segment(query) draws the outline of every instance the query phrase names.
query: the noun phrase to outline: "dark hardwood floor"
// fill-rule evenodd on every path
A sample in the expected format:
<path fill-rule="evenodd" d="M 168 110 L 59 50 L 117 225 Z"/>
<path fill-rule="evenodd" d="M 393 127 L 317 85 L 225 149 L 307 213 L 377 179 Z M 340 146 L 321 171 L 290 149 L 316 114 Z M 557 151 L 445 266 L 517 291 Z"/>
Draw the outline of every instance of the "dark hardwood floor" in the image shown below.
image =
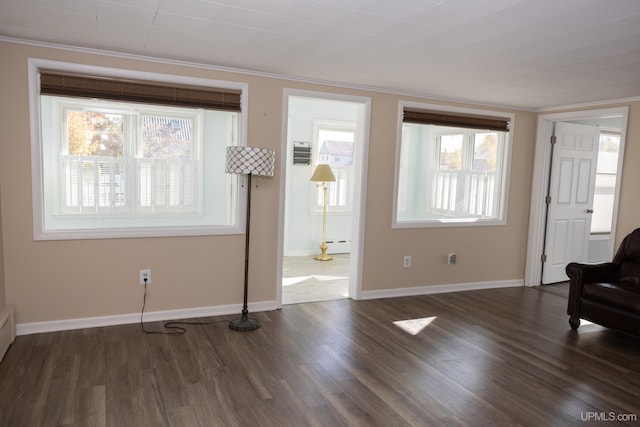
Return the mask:
<path fill-rule="evenodd" d="M 553 426 L 640 425 L 640 339 L 594 325 L 584 325 L 576 332 L 569 329 L 566 313 L 566 284 L 555 287 L 513 288 L 364 301 L 341 300 L 286 306 L 280 311 L 255 314 L 264 323 L 261 329 L 250 333 L 233 332 L 223 322 L 206 326 L 187 326 L 186 336 L 144 335 L 138 324 L 17 337 L 0 365 L 0 426 L 9 426 L 355 426 Z M 411 323 L 423 327 L 413 335 L 393 323 L 411 319 L 429 319 Z M 146 324 L 148 329 L 161 329 L 161 324 Z"/>

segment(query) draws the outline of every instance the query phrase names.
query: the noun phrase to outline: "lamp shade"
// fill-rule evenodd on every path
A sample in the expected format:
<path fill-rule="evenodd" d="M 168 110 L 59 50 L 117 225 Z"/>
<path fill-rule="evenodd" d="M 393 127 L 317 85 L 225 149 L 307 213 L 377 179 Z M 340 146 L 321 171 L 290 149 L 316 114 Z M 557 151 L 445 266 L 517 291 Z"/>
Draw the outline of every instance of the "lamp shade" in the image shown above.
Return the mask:
<path fill-rule="evenodd" d="M 273 176 L 275 167 L 275 150 L 243 146 L 229 146 L 226 150 L 225 173 L 265 176 Z"/>
<path fill-rule="evenodd" d="M 331 182 L 336 181 L 335 175 L 333 173 L 329 165 L 325 164 L 319 164 L 312 175 L 310 180 L 314 182 Z"/>

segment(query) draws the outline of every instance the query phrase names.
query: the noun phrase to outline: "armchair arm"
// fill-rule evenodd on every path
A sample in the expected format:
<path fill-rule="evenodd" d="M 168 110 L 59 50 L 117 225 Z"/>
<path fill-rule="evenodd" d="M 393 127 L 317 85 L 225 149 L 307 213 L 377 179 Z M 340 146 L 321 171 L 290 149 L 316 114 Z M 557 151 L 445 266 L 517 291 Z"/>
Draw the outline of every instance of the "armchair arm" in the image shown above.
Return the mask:
<path fill-rule="evenodd" d="M 582 283 L 597 282 L 605 282 L 613 280 L 616 272 L 619 267 L 617 263 L 610 262 L 597 264 L 584 264 L 572 262 L 567 265 L 566 272 L 570 279 L 571 280 L 580 278 Z"/>
<path fill-rule="evenodd" d="M 607 282 L 612 280 L 619 266 L 619 264 L 609 262 L 608 263 L 594 264 L 569 263 L 566 267 L 566 272 L 570 280 L 570 284 L 567 311 L 567 314 L 573 317 L 579 317 L 580 297 L 582 293 L 582 289 L 583 283 L 598 282 Z"/>

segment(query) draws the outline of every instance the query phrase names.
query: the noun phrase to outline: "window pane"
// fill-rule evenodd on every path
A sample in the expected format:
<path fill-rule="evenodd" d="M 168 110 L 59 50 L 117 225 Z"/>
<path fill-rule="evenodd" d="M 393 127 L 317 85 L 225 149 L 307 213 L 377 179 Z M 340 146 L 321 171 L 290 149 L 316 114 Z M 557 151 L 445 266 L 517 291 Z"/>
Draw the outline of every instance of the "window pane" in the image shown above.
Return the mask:
<path fill-rule="evenodd" d="M 620 135 L 610 134 L 601 134 L 599 142 L 599 149 L 597 165 L 597 173 L 617 174 L 618 156 L 620 145 Z"/>
<path fill-rule="evenodd" d="M 593 202 L 593 211 L 591 226 L 591 233 L 609 233 L 611 230 L 611 226 L 613 218 L 613 210 L 615 193 L 616 179 L 616 175 L 608 174 L 596 174 L 594 199 Z"/>
<path fill-rule="evenodd" d="M 143 135 L 143 158 L 189 160 L 192 158 L 193 143 L 192 137 L 193 129 L 193 120 L 163 116 L 157 116 L 145 115 L 142 117 Z"/>
<path fill-rule="evenodd" d="M 440 140 L 439 165 L 440 169 L 456 170 L 460 170 L 462 166 L 462 149 L 463 137 L 462 133 L 457 135 L 441 135 Z"/>
<path fill-rule="evenodd" d="M 354 144 L 355 132 L 351 131 L 343 131 L 320 129 L 318 133 L 318 145 L 317 164 L 329 164 L 333 168 L 337 166 L 353 166 Z"/>
<path fill-rule="evenodd" d="M 620 140 L 620 135 L 613 134 L 601 133 L 599 143 L 599 148 L 593 205 L 593 211 L 591 226 L 591 233 L 610 233 L 613 219 L 613 209 L 615 196 L 616 180 Z"/>
<path fill-rule="evenodd" d="M 123 157 L 124 116 L 121 114 L 111 114 L 102 112 L 75 110 L 67 110 L 67 146 L 68 154 L 85 156 L 89 155 L 119 157 Z"/>
<path fill-rule="evenodd" d="M 64 179 L 64 191 L 60 191 L 62 212 L 81 214 L 109 211 L 117 207 L 124 207 L 127 203 L 126 180 L 126 166 L 121 163 L 125 150 L 126 114 L 91 109 L 67 108 L 65 112 L 66 130 L 66 145 L 61 145 L 60 162 Z"/>
<path fill-rule="evenodd" d="M 327 208 L 329 212 L 336 211 L 344 212 L 350 210 L 352 205 L 353 167 L 355 143 L 355 130 L 344 130 L 337 128 L 333 128 L 328 124 L 317 128 L 317 149 L 316 164 L 329 164 L 336 178 L 336 181 L 327 183 Z M 321 187 L 316 186 L 316 203 L 315 210 L 320 212 L 323 208 L 323 196 Z"/>
<path fill-rule="evenodd" d="M 498 137 L 496 132 L 491 132 L 489 133 L 476 133 L 474 136 L 474 143 L 473 160 L 472 169 L 478 171 L 496 171 L 496 164 L 498 145 Z"/>
<path fill-rule="evenodd" d="M 150 164 L 141 162 L 139 194 L 141 207 L 152 207 L 153 211 L 174 210 L 188 211 L 194 206 L 194 182 L 193 171 L 197 168 L 193 162 L 194 152 L 193 131 L 195 124 L 193 119 L 166 115 L 151 115 L 147 114 L 142 116 L 142 157 L 149 160 Z"/>

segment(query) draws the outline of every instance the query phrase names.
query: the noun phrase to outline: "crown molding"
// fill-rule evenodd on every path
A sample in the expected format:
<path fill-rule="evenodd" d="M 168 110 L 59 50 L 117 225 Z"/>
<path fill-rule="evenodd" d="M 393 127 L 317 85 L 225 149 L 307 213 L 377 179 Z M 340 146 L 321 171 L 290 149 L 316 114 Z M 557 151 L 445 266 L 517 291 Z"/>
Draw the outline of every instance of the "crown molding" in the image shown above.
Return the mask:
<path fill-rule="evenodd" d="M 551 107 L 547 107 L 536 109 L 535 112 L 540 113 L 546 113 L 557 112 L 567 110 L 580 110 L 589 109 L 589 108 L 606 106 L 613 107 L 619 104 L 627 104 L 636 102 L 640 102 L 640 96 L 633 97 L 598 101 L 567 105 Z"/>

